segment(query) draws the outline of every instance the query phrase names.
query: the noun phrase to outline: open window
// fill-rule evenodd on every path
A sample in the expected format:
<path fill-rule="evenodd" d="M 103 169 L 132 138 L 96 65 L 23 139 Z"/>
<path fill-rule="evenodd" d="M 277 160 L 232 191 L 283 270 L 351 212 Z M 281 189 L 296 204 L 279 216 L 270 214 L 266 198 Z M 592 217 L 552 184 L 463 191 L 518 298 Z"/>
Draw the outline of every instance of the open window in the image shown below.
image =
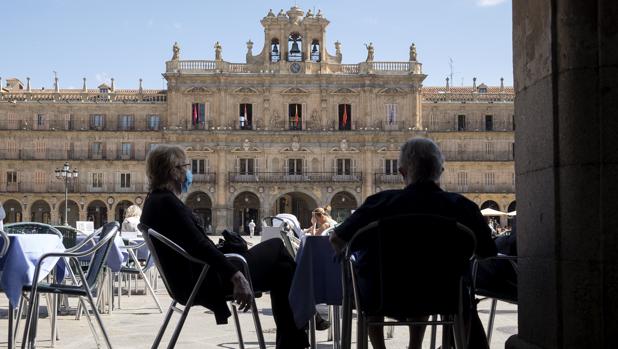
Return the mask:
<path fill-rule="evenodd" d="M 310 60 L 313 62 L 320 62 L 321 59 L 320 54 L 320 45 L 319 40 L 315 39 L 312 42 L 311 47 Z"/>
<path fill-rule="evenodd" d="M 207 105 L 204 103 L 192 103 L 191 114 L 191 124 L 193 129 L 206 129 L 206 123 Z"/>
<path fill-rule="evenodd" d="M 302 36 L 298 33 L 291 33 L 288 39 L 288 62 L 299 62 L 303 60 L 302 43 Z"/>
<path fill-rule="evenodd" d="M 351 104 L 339 104 L 338 109 L 339 130 L 351 130 L 352 112 L 351 108 Z"/>
<path fill-rule="evenodd" d="M 253 129 L 252 114 L 252 104 L 248 103 L 241 103 L 240 105 L 239 116 L 239 128 L 242 130 L 249 130 Z"/>
<path fill-rule="evenodd" d="M 279 39 L 275 38 L 274 37 L 271 41 L 270 50 L 270 61 L 273 63 L 279 62 L 281 57 L 280 54 L 280 48 Z"/>
<path fill-rule="evenodd" d="M 303 115 L 302 104 L 289 104 L 289 114 L 288 112 L 289 120 L 289 129 L 292 130 L 302 130 L 302 123 L 303 125 L 302 119 Z"/>

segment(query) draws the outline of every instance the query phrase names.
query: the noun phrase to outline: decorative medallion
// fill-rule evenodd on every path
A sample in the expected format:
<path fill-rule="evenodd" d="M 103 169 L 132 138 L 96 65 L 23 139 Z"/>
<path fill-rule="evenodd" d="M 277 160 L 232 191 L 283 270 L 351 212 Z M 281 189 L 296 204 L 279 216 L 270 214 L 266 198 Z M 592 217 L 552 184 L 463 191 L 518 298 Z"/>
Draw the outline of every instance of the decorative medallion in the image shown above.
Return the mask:
<path fill-rule="evenodd" d="M 346 139 L 342 139 L 340 143 L 340 147 L 342 151 L 346 151 L 348 148 L 348 144 Z"/>
<path fill-rule="evenodd" d="M 141 196 L 139 196 L 135 198 L 135 202 L 137 205 L 141 205 L 143 201 L 143 200 Z"/>
<path fill-rule="evenodd" d="M 112 205 L 114 202 L 115 201 L 113 197 L 111 197 L 111 196 L 107 198 L 107 201 L 108 205 Z"/>
<path fill-rule="evenodd" d="M 290 65 L 290 71 L 293 73 L 299 73 L 301 69 L 301 67 L 299 63 L 297 62 L 295 62 Z"/>
<path fill-rule="evenodd" d="M 216 192 L 215 191 L 215 187 L 214 186 L 210 186 L 209 188 L 209 192 L 212 193 Z"/>

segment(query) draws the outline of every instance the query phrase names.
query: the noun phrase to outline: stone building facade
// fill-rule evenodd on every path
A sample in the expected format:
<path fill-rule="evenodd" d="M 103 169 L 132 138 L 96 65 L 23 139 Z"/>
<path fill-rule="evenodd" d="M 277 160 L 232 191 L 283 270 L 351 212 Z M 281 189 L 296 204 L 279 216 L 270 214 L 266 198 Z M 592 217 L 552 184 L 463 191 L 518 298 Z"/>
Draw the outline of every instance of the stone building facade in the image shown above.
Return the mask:
<path fill-rule="evenodd" d="M 441 147 L 447 160 L 441 185 L 447 190 L 460 192 L 480 205 L 507 211 L 515 210 L 513 88 L 502 86 L 490 87 L 483 84 L 460 87 L 423 87 L 425 77 L 414 44 L 409 48 L 409 59 L 401 62 L 375 61 L 373 43 L 367 44 L 367 60 L 356 64 L 343 64 L 341 44 L 336 41 L 334 56 L 325 48 L 327 20 L 321 15 L 293 7 L 288 12 L 270 13 L 261 20 L 265 35 L 262 51 L 254 55 L 252 41 L 247 42 L 246 63 L 225 62 L 222 45 L 215 43 L 215 60 L 182 60 L 179 44 L 174 44 L 172 59 L 166 63 L 167 90 L 142 89 L 128 90 L 115 89 L 114 81 L 89 90 L 85 78 L 82 89 L 60 89 L 58 78 L 52 90 L 36 90 L 16 79 L 8 79 L 0 90 L 0 198 L 7 213 L 7 221 L 32 220 L 58 223 L 64 221 L 64 182 L 56 179 L 53 171 L 68 162 L 79 170 L 79 178 L 69 185 L 68 221 L 94 220 L 96 225 L 112 220 L 120 220 L 128 204 L 142 204 L 148 190 L 144 170 L 144 160 L 149 150 L 159 144 L 177 144 L 188 150 L 195 182 L 184 200 L 216 231 L 231 227 L 242 230 L 251 219 L 256 220 L 281 212 L 292 212 L 307 226 L 312 208 L 331 204 L 333 218 L 342 220 L 368 196 L 383 189 L 402 187 L 403 183 L 397 172 L 398 147 L 412 136 L 432 137 Z"/>

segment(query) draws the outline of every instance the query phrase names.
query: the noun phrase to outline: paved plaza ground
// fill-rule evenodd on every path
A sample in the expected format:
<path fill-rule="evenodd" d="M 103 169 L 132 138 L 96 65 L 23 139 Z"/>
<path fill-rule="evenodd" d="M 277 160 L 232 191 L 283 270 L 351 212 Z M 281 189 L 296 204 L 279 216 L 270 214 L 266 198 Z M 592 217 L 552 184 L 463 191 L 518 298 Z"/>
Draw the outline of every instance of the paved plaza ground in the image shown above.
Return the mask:
<path fill-rule="evenodd" d="M 104 314 L 102 318 L 115 348 L 150 348 L 163 319 L 151 297 L 143 294 L 135 294 L 130 296 L 124 295 L 121 300 L 121 309 L 116 309 L 110 314 Z M 230 317 L 230 324 L 217 326 L 213 314 L 202 307 L 194 307 L 188 317 L 176 347 L 181 348 L 239 348 L 235 329 Z M 76 321 L 74 316 L 60 316 L 58 323 L 60 340 L 56 342 L 56 348 L 67 348 L 83 349 L 96 347 L 85 316 Z M 507 338 L 517 332 L 517 306 L 499 302 L 491 348 L 503 348 Z M 275 328 L 268 293 L 257 301 L 267 347 L 274 348 Z M 240 319 L 247 349 L 258 348 L 251 313 L 242 313 Z M 7 315 L 8 299 L 0 293 L 0 347 L 7 347 L 7 330 L 8 324 Z M 38 348 L 51 348 L 50 335 L 50 321 L 41 318 L 39 325 Z M 395 330 L 394 338 L 387 340 L 387 348 L 407 348 L 408 329 L 401 327 Z M 318 349 L 332 348 L 332 342 L 327 341 L 327 331 L 317 332 Z M 159 282 L 158 296 L 165 309 L 171 301 L 161 281 Z M 484 301 L 479 306 L 481 319 L 486 325 L 490 302 Z M 167 336 L 165 337 L 161 347 L 165 347 L 172 329 L 168 328 Z M 172 317 L 171 326 L 175 326 L 178 315 Z M 138 286 L 143 290 L 143 283 L 140 279 Z M 428 335 L 424 346 L 429 347 Z M 75 305 L 76 301 L 72 299 L 70 304 Z M 322 307 L 322 311 L 326 311 L 326 307 Z"/>

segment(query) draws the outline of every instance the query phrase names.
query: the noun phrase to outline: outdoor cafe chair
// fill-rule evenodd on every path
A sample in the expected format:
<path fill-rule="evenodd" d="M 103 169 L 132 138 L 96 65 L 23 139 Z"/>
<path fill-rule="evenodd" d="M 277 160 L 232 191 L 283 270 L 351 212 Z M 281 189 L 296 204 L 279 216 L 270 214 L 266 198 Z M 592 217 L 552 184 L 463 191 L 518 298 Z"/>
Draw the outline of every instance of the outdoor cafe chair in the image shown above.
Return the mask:
<path fill-rule="evenodd" d="M 479 288 L 476 281 L 477 279 L 478 264 L 485 261 L 499 263 L 508 263 L 512 268 L 516 276 L 518 276 L 519 272 L 517 261 L 517 256 L 511 256 L 499 254 L 497 256 L 474 260 L 473 269 L 474 290 L 476 295 L 483 297 L 479 300 L 484 300 L 489 299 L 491 302 L 489 317 L 487 328 L 487 341 L 490 345 L 497 306 L 497 302 L 501 301 L 517 305 L 518 301 L 517 293 L 513 294 L 509 294 L 508 292 L 501 292 L 496 290 L 480 287 Z"/>
<path fill-rule="evenodd" d="M 4 232 L 7 234 L 50 234 L 59 236 L 64 241 L 63 235 L 59 230 L 52 226 L 44 223 L 34 222 L 17 222 L 4 225 Z M 21 318 L 22 311 L 24 310 L 24 302 L 27 298 L 22 296 L 16 310 L 11 306 L 9 306 L 9 347 L 13 347 L 15 336 L 19 329 L 19 321 Z M 58 339 L 58 334 L 55 325 L 55 314 L 49 317 L 51 322 L 52 332 L 52 345 L 54 344 L 56 339 Z M 49 313 L 53 312 L 55 308 L 52 304 L 52 300 L 47 298 Z M 8 250 L 9 245 L 8 243 L 5 245 Z"/>
<path fill-rule="evenodd" d="M 203 261 L 192 256 L 182 248 L 172 241 L 154 230 L 147 227 L 143 224 L 139 224 L 139 229 L 143 232 L 143 236 L 148 246 L 166 288 L 172 300 L 164 319 L 163 323 L 158 333 L 152 346 L 153 349 L 158 348 L 173 313 L 178 312 L 181 316 L 175 328 L 167 348 L 174 348 L 189 312 L 195 301 L 200 289 L 206 278 L 210 265 Z M 176 296 L 175 288 L 170 282 L 169 276 L 178 268 L 191 264 L 203 266 L 201 272 L 185 304 L 183 309 L 178 307 L 179 301 Z M 251 305 L 251 309 L 260 349 L 266 349 L 264 340 L 257 307 L 254 296 Z M 244 275 L 246 275 L 252 292 L 253 290 L 247 262 L 241 255 L 235 254 L 224 254 L 231 262 L 239 264 Z M 231 297 L 227 299 L 231 303 L 236 330 L 239 342 L 239 348 L 244 349 L 244 342 L 242 336 L 239 320 L 236 307 L 233 303 Z M 162 265 L 159 255 L 164 251 L 167 253 L 172 253 L 182 258 L 172 265 Z"/>
<path fill-rule="evenodd" d="M 69 263 L 73 262 L 79 277 L 78 284 L 71 285 L 56 283 L 35 283 L 30 287 L 25 287 L 24 290 L 30 292 L 30 303 L 24 329 L 22 348 L 34 348 L 36 337 L 36 321 L 38 306 L 38 297 L 40 293 L 53 294 L 63 294 L 77 296 L 83 309 L 87 309 L 85 298 L 86 298 L 103 335 L 108 348 L 113 348 L 93 298 L 93 293 L 99 284 L 99 279 L 115 237 L 119 228 L 118 222 L 111 222 L 104 225 L 101 229 L 98 242 L 93 246 L 85 250 L 80 251 L 84 244 L 93 239 L 94 234 L 78 245 L 63 252 L 56 252 L 44 254 L 40 259 L 35 270 L 33 280 L 37 280 L 43 260 L 52 257 L 58 257 L 68 259 Z M 86 256 L 92 256 L 86 275 L 80 267 L 77 259 Z M 99 339 L 89 313 L 85 311 L 87 319 L 95 340 L 100 347 Z"/>
<path fill-rule="evenodd" d="M 128 245 L 123 248 L 127 250 L 129 258 L 125 264 L 120 268 L 120 276 L 118 284 L 118 304 L 120 308 L 120 298 L 122 294 L 122 280 L 123 276 L 129 276 L 129 282 L 128 293 L 130 296 L 131 290 L 130 279 L 132 275 L 136 276 L 135 284 L 137 285 L 137 276 L 141 276 L 143 279 L 147 290 L 151 295 L 158 308 L 160 313 L 162 313 L 163 309 L 153 288 L 149 280 L 150 278 L 146 276 L 146 272 L 148 272 L 153 265 L 152 260 L 152 255 L 149 253 L 143 265 L 137 257 L 137 252 L 141 249 L 146 246 L 146 240 L 138 243 Z"/>
<path fill-rule="evenodd" d="M 455 348 L 466 348 L 468 335 L 463 328 L 464 304 L 464 297 L 470 297 L 465 293 L 464 278 L 469 266 L 469 261 L 475 250 L 476 242 L 472 231 L 454 220 L 436 215 L 410 214 L 385 218 L 371 223 L 357 232 L 346 246 L 344 257 L 348 273 L 345 279 L 351 282 L 353 299 L 357 310 L 358 348 L 364 349 L 368 347 L 367 331 L 369 326 L 391 326 L 428 325 L 432 327 L 431 348 L 435 348 L 435 326 L 443 326 L 443 348 L 449 348 L 453 334 Z M 381 281 L 369 303 L 368 296 L 359 285 L 359 267 L 356 258 L 358 252 L 377 266 L 373 278 Z M 351 340 L 350 326 L 352 318 L 351 304 L 348 293 L 344 291 L 344 319 L 343 348 L 349 348 Z M 400 320 L 370 321 L 371 316 L 384 317 L 392 319 L 408 319 Z M 413 321 L 409 319 L 422 316 L 433 316 L 427 321 Z M 412 287 L 403 287 L 401 277 L 407 278 L 406 284 L 412 283 Z M 440 315 L 439 321 L 434 315 Z"/>

